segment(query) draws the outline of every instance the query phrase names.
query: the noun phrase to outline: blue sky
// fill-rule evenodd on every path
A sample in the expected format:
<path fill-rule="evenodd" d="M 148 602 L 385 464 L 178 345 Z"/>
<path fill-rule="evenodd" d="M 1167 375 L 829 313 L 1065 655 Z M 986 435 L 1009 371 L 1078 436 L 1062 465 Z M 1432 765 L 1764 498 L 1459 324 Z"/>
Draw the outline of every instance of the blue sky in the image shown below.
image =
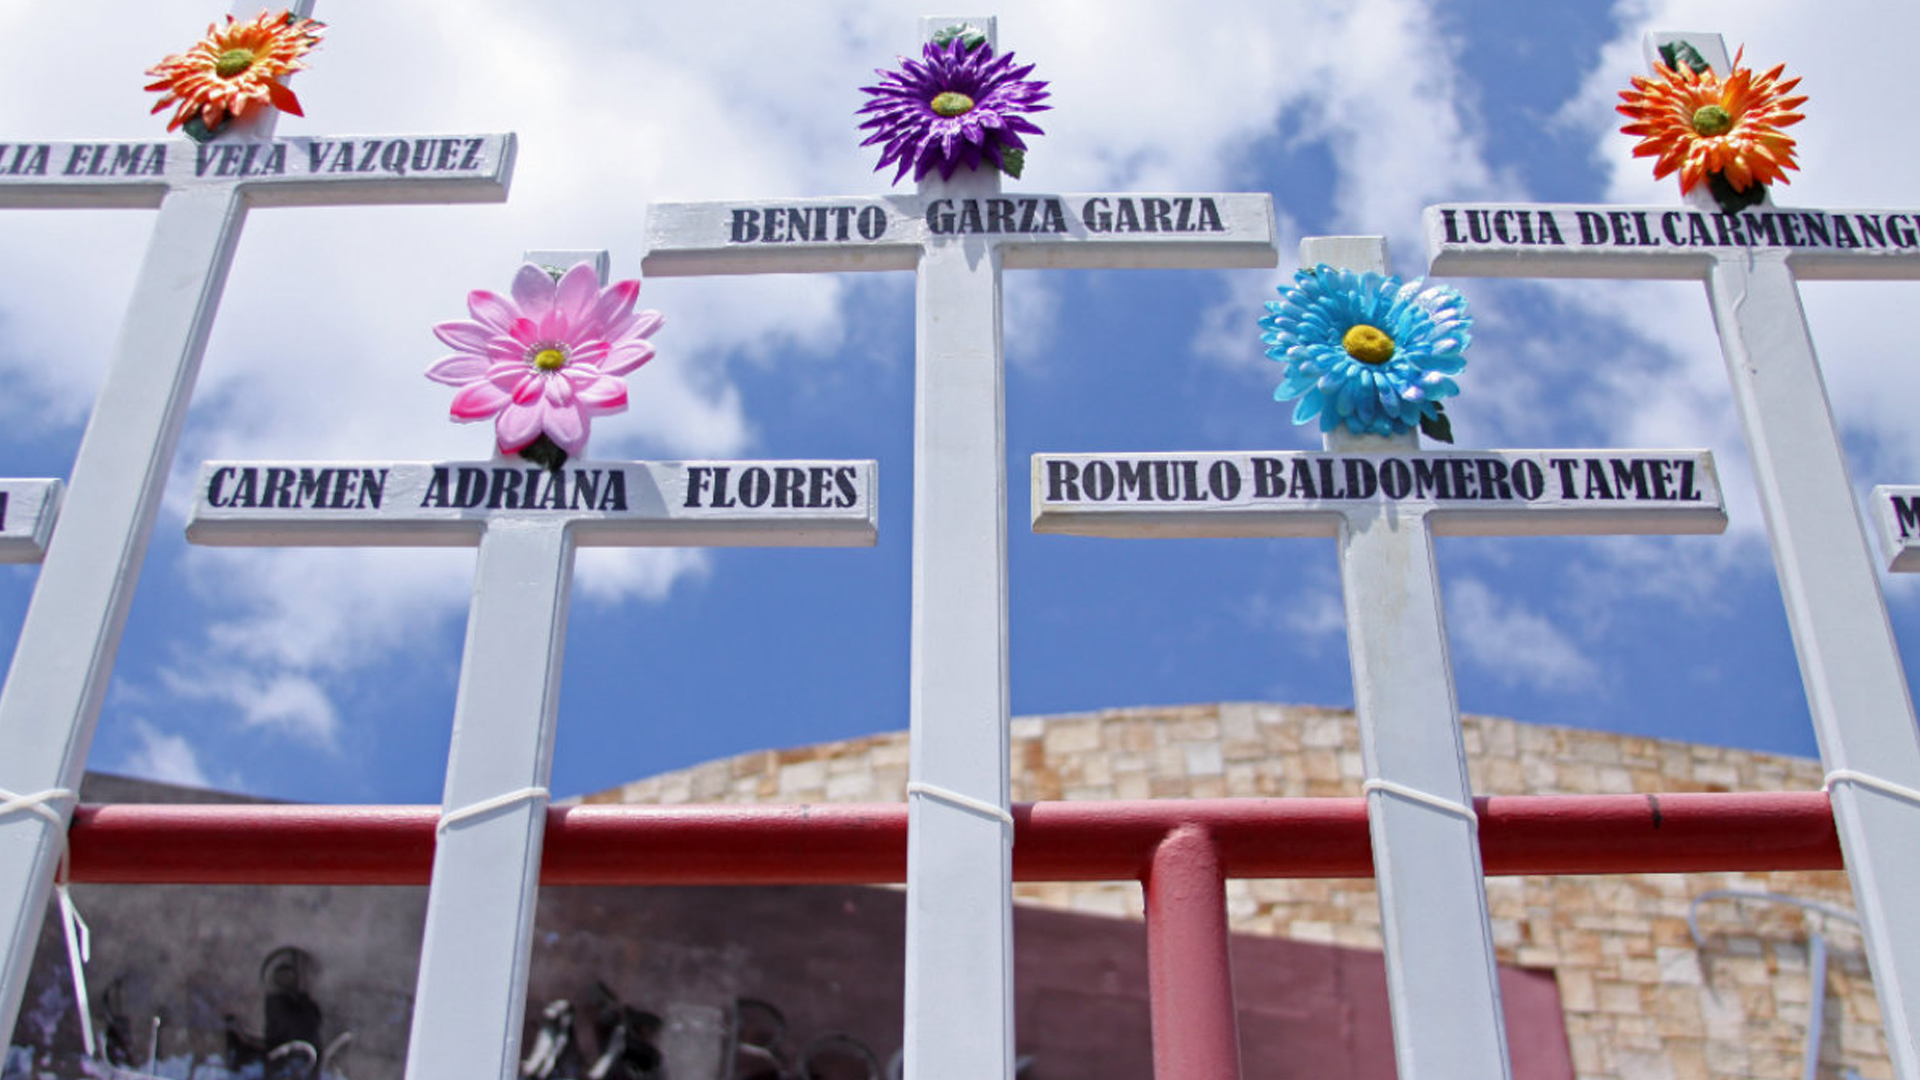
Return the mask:
<path fill-rule="evenodd" d="M 1025 462 L 1035 452 L 1306 449 L 1319 441 L 1269 398 L 1280 368 L 1263 357 L 1255 322 L 1306 235 L 1383 233 L 1400 274 L 1423 273 L 1422 206 L 1469 199 L 1677 204 L 1677 188 L 1631 158 L 1611 107 L 1650 28 L 1716 29 L 1757 63 L 1804 76 L 1803 170 L 1775 201 L 1824 208 L 1910 208 L 1920 157 L 1898 80 L 1920 11 L 1840 4 L 1633 2 L 1613 5 L 1367 0 L 1341 6 L 1211 0 L 1170 21 L 1162 4 L 1047 3 L 1000 15 L 1000 39 L 1055 87 L 1020 191 L 1271 191 L 1281 224 L 1281 268 L 1224 272 L 1010 272 L 1006 278 L 1012 700 L 1016 715 L 1209 700 L 1352 703 L 1331 541 L 1122 541 L 1029 534 Z M 356 802 L 438 801 L 473 560 L 470 551 L 229 550 L 189 547 L 181 537 L 190 476 L 205 458 L 483 458 L 487 430 L 445 423 L 446 392 L 419 374 L 442 353 L 430 326 L 463 315 L 468 289 L 505 289 L 522 249 L 607 247 L 617 278 L 638 275 L 649 200 L 863 194 L 887 190 L 855 128 L 859 84 L 914 44 L 919 7 L 888 2 L 620 7 L 502 0 L 321 3 L 328 39 L 295 84 L 308 116 L 283 120 L 284 136 L 518 132 L 522 153 L 509 203 L 484 207 L 256 210 L 240 246 L 91 758 L 94 767 L 297 799 Z M 595 426 L 595 457 L 870 457 L 880 460 L 880 541 L 874 549 L 583 553 L 570 629 L 553 788 L 572 795 L 729 754 L 903 728 L 907 718 L 913 310 L 910 274 L 649 280 L 641 302 L 666 313 L 657 359 L 630 378 L 633 410 Z M 1439 552 L 1461 708 L 1537 721 L 1812 754 L 1806 706 L 1703 291 L 1694 283 L 1458 281 L 1479 321 L 1453 424 L 1460 447 L 1707 447 L 1716 453 L 1733 521 L 1724 537 L 1442 540 Z M 0 211 L 0 471 L 16 477 L 68 472 L 153 220 L 142 211 Z M 143 68 L 188 44 L 221 7 L 167 0 L 132 6 L 80 1 L 0 7 L 0 139 L 154 137 Z M 1920 385 L 1896 314 L 1920 301 L 1920 284 L 1821 283 L 1803 290 L 1856 484 L 1920 482 L 1920 443 L 1902 405 Z M 0 567 L 0 650 L 11 651 L 35 577 L 32 568 Z M 1888 577 L 1888 608 L 1911 661 L 1920 638 L 1920 591 Z"/>

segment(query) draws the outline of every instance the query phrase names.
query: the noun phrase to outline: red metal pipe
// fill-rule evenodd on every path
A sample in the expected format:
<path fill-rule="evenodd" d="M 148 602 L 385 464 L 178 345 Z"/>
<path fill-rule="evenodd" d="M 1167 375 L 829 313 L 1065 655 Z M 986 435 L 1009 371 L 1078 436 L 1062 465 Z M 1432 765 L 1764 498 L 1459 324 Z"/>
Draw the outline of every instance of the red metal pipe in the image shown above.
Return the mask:
<path fill-rule="evenodd" d="M 1205 829 L 1186 824 L 1172 831 L 1156 847 L 1144 883 L 1154 1077 L 1187 1080 L 1240 1080 L 1240 1066 L 1230 956 L 1224 868 L 1219 851 Z"/>
<path fill-rule="evenodd" d="M 822 805 L 584 806 L 550 810 L 541 878 L 546 884 L 769 884 L 896 883 L 904 880 L 906 819 L 904 804 L 826 804 Z M 437 807 L 116 804 L 78 808 L 70 834 L 72 881 L 130 883 L 426 884 L 431 866 Z M 1484 867 L 1489 875 L 1840 869 L 1843 864 L 1827 798 L 1823 792 L 1495 797 L 1477 799 Z M 1182 826 L 1198 826 L 1214 839 L 1226 877 L 1368 877 L 1372 872 L 1364 799 L 1336 798 L 1048 802 L 1017 805 L 1013 870 L 1018 881 L 1140 880 L 1164 838 Z"/>

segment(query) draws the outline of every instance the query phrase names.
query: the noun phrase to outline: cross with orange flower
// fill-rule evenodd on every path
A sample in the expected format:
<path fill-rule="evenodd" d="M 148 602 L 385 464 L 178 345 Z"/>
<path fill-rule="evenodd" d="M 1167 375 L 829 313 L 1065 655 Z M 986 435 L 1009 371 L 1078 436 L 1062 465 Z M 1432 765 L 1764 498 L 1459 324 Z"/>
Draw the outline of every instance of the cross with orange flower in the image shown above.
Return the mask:
<path fill-rule="evenodd" d="M 1920 279 L 1920 211 L 1783 208 L 1772 205 L 1765 188 L 1796 166 L 1793 142 L 1779 130 L 1799 120 L 1796 84 L 1777 67 L 1759 75 L 1740 67 L 1716 34 L 1649 34 L 1647 57 L 1655 78 L 1637 78 L 1619 110 L 1633 121 L 1622 130 L 1641 139 L 1634 153 L 1655 158 L 1656 177 L 1679 173 L 1686 207 L 1447 204 L 1425 211 L 1432 273 L 1492 276 L 1704 279 L 1755 474 L 1854 894 L 1858 904 L 1896 1076 L 1920 1079 L 1920 903 L 1914 869 L 1920 866 L 1920 731 L 1797 287 L 1797 279 Z"/>
<path fill-rule="evenodd" d="M 241 0 L 225 26 L 215 25 L 201 43 L 152 69 L 176 127 L 196 135 L 189 140 L 10 142 L 0 169 L 0 207 L 158 207 L 156 221 L 107 375 L 75 460 L 0 700 L 0 802 L 0 847 L 32 855 L 0 863 L 0 932 L 10 944 L 0 980 L 0 1029 L 13 1029 L 33 950 L 64 848 L 66 825 L 220 295 L 249 208 L 256 207 L 504 201 L 515 153 L 512 134 L 353 139 L 272 137 L 277 111 L 299 112 L 293 94 L 280 81 L 318 37 L 310 0 L 298 0 L 289 11 L 255 17 L 253 0 Z"/>

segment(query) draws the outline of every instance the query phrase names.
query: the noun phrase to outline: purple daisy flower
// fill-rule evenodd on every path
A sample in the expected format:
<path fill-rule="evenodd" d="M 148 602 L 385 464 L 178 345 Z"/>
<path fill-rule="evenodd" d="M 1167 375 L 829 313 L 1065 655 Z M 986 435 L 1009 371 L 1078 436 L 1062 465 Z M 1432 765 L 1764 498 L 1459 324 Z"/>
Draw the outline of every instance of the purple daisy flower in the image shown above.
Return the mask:
<path fill-rule="evenodd" d="M 969 49 L 964 35 L 956 35 L 945 45 L 928 42 L 919 61 L 901 56 L 899 71 L 876 70 L 883 82 L 861 89 L 873 98 L 857 112 L 872 115 L 859 126 L 874 131 L 861 145 L 886 144 L 875 171 L 897 163 L 896 184 L 911 170 L 917 182 L 937 166 L 943 179 L 950 179 L 957 167 L 978 168 L 983 158 L 1017 177 L 1017 165 L 1010 166 L 1006 152 L 1026 150 L 1020 134 L 1041 134 L 1042 130 L 1019 114 L 1048 109 L 1046 82 L 1025 79 L 1034 65 L 1013 67 L 1013 53 L 998 56 L 983 40 Z"/>

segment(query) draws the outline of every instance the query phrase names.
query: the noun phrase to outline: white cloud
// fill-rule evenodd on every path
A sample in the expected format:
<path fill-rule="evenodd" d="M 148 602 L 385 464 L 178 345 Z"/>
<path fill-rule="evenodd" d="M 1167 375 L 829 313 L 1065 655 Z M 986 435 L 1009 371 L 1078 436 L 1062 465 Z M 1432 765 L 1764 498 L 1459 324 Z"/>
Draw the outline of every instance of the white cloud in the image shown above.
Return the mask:
<path fill-rule="evenodd" d="M 183 736 L 163 732 L 144 719 L 134 719 L 133 730 L 140 744 L 120 762 L 117 768 L 128 775 L 189 787 L 204 788 L 211 786 L 191 742 Z"/>
<path fill-rule="evenodd" d="M 1477 578 L 1461 577 L 1447 582 L 1445 607 L 1451 649 L 1470 663 L 1489 672 L 1506 685 L 1562 690 L 1579 689 L 1595 685 L 1600 670 L 1585 654 L 1581 646 L 1544 617 L 1519 602 L 1502 597 Z"/>

